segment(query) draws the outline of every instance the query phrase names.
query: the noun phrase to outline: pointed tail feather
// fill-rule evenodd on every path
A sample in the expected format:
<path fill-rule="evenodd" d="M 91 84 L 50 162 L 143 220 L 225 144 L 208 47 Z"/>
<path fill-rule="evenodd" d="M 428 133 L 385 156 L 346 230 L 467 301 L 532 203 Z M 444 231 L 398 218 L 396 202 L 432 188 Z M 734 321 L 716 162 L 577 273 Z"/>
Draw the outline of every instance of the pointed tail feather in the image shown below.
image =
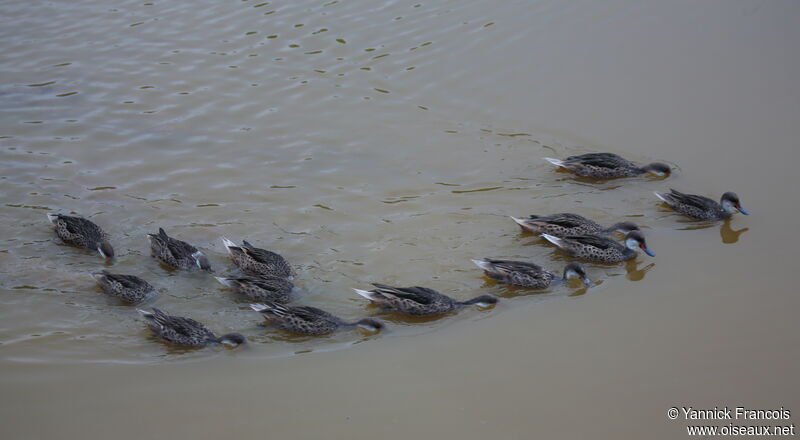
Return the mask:
<path fill-rule="evenodd" d="M 545 157 L 544 159 L 554 165 L 560 167 L 564 167 L 564 162 L 561 160 L 553 158 Z"/>
<path fill-rule="evenodd" d="M 250 304 L 250 308 L 255 311 L 260 313 L 268 310 L 271 308 L 268 305 L 259 303 L 254 303 L 256 304 Z"/>
<path fill-rule="evenodd" d="M 227 287 L 234 287 L 234 283 L 231 281 L 223 277 L 215 277 L 216 280 L 222 284 Z"/>
<path fill-rule="evenodd" d="M 667 194 L 655 191 L 654 193 L 658 198 L 664 202 L 668 203 L 668 201 Z"/>
<path fill-rule="evenodd" d="M 544 238 L 553 244 L 559 247 L 563 247 L 565 243 L 563 239 L 547 234 L 542 234 L 543 239 Z"/>
<path fill-rule="evenodd" d="M 358 289 L 353 289 L 355 292 L 363 297 L 373 301 L 377 298 L 375 298 L 375 293 L 371 291 L 362 290 Z"/>
<path fill-rule="evenodd" d="M 511 216 L 509 217 L 513 219 L 512 220 L 522 227 L 525 227 L 526 225 L 525 223 L 526 219 L 522 218 L 518 218 Z"/>
<path fill-rule="evenodd" d="M 238 247 L 235 243 L 225 237 L 221 237 L 222 240 L 224 245 L 225 245 L 226 249 L 228 249 L 229 253 L 231 252 L 230 249 L 232 247 Z"/>
<path fill-rule="evenodd" d="M 50 222 L 55 224 L 56 220 L 58 219 L 59 215 L 57 214 L 48 213 L 47 215 L 48 219 Z"/>
<path fill-rule="evenodd" d="M 491 263 L 484 260 L 471 260 L 471 261 L 484 271 L 491 271 L 493 270 L 493 266 Z"/>

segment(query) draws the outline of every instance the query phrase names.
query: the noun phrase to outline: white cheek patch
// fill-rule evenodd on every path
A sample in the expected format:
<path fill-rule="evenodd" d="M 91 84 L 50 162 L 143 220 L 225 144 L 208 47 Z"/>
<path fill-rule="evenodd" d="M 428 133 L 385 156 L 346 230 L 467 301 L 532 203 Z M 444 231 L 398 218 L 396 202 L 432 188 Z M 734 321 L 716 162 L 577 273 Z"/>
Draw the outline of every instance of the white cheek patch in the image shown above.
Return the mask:
<path fill-rule="evenodd" d="M 725 210 L 727 212 L 732 212 L 733 210 L 733 204 L 732 202 L 728 200 L 724 200 L 721 205 L 724 211 Z"/>

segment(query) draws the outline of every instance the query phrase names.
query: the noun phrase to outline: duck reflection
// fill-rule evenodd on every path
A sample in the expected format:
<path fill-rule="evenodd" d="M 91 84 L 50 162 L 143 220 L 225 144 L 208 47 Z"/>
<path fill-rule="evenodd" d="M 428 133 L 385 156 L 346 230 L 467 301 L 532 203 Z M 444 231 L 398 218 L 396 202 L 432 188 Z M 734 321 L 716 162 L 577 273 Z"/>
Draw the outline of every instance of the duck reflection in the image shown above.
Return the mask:
<path fill-rule="evenodd" d="M 747 227 L 737 230 L 732 229 L 731 224 L 732 219 L 725 219 L 720 226 L 720 235 L 723 243 L 727 244 L 738 243 L 740 235 L 749 230 Z M 698 230 L 714 227 L 718 222 L 705 222 L 683 221 L 681 223 L 688 223 L 691 225 L 680 229 L 681 230 Z"/>
<path fill-rule="evenodd" d="M 639 266 L 640 262 L 635 259 L 626 261 L 626 278 L 631 281 L 639 281 L 643 279 L 646 273 L 654 267 L 655 263 L 651 262 L 640 269 Z"/>
<path fill-rule="evenodd" d="M 749 230 L 750 229 L 746 227 L 738 230 L 733 230 L 731 227 L 731 220 L 727 218 L 723 223 L 720 228 L 720 234 L 723 243 L 727 244 L 738 243 L 740 235 Z"/>

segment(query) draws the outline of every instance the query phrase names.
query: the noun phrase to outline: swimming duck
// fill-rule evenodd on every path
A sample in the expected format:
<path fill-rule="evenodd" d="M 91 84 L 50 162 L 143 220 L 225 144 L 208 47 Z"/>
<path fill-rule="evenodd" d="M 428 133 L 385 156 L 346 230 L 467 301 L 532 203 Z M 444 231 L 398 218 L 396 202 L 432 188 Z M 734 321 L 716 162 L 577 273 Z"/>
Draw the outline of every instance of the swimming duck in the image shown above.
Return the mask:
<path fill-rule="evenodd" d="M 189 269 L 195 266 L 208 272 L 213 272 L 208 259 L 203 253 L 193 246 L 183 241 L 172 238 L 167 235 L 163 228 L 159 228 L 158 234 L 149 234 L 151 249 L 151 255 L 169 266 L 178 269 Z"/>
<path fill-rule="evenodd" d="M 745 215 L 749 215 L 749 212 L 742 208 L 738 196 L 732 192 L 727 192 L 722 195 L 720 203 L 704 196 L 685 194 L 670 188 L 670 193 L 665 193 L 655 192 L 655 195 L 674 210 L 680 213 L 693 218 L 703 220 L 717 220 L 730 218 L 734 211 L 734 209 Z"/>
<path fill-rule="evenodd" d="M 126 302 L 133 304 L 139 303 L 151 298 L 157 293 L 156 289 L 146 281 L 141 278 L 132 275 L 116 274 L 103 270 L 99 272 L 92 273 L 92 275 L 105 293 L 109 295 L 115 296 Z"/>
<path fill-rule="evenodd" d="M 47 214 L 48 219 L 53 223 L 55 232 L 58 237 L 67 244 L 74 246 L 98 251 L 102 257 L 109 260 L 115 257 L 114 251 L 108 240 L 108 235 L 97 225 L 89 220 L 75 216 L 69 216 L 61 214 Z"/>
<path fill-rule="evenodd" d="M 612 153 L 589 153 L 585 154 L 567 157 L 565 160 L 561 160 L 552 158 L 544 158 L 549 162 L 557 166 L 568 170 L 582 177 L 587 177 L 604 179 L 622 177 L 638 176 L 644 173 L 651 173 L 661 177 L 670 175 L 671 171 L 670 167 L 665 164 L 656 162 L 640 167 L 630 161 Z"/>
<path fill-rule="evenodd" d="M 472 260 L 477 266 L 484 270 L 485 274 L 490 277 L 503 283 L 528 288 L 546 288 L 555 280 L 559 279 L 554 273 L 550 272 L 535 264 L 521 261 L 501 260 L 487 258 L 482 260 Z M 565 281 L 572 277 L 579 277 L 587 286 L 591 287 L 595 285 L 588 278 L 584 268 L 579 262 L 571 262 L 564 269 L 563 276 L 560 280 Z"/>
<path fill-rule="evenodd" d="M 204 346 L 210 344 L 219 343 L 230 346 L 236 346 L 246 342 L 246 338 L 239 333 L 229 333 L 219 337 L 202 324 L 190 318 L 174 316 L 168 315 L 157 308 L 153 308 L 151 313 L 143 310 L 138 310 L 146 320 L 148 326 L 158 338 L 170 343 L 183 346 Z"/>
<path fill-rule="evenodd" d="M 370 331 L 378 331 L 384 328 L 384 324 L 379 320 L 371 318 L 365 318 L 353 323 L 348 323 L 326 311 L 311 306 L 301 306 L 291 307 L 267 301 L 265 304 L 251 304 L 250 307 L 255 311 L 263 314 L 266 320 L 270 321 L 271 325 L 283 330 L 304 335 L 320 335 L 333 332 L 340 328 L 360 326 Z"/>
<path fill-rule="evenodd" d="M 482 307 L 486 307 L 499 301 L 495 296 L 487 294 L 481 295 L 465 302 L 461 302 L 431 289 L 417 286 L 413 287 L 393 287 L 376 283 L 372 283 L 376 288 L 369 291 L 354 289 L 356 293 L 368 299 L 386 310 L 419 317 L 445 314 L 459 307 L 469 305 L 478 305 Z"/>
<path fill-rule="evenodd" d="M 222 241 L 228 250 L 234 263 L 245 272 L 256 275 L 265 275 L 282 277 L 293 280 L 291 267 L 288 263 L 281 255 L 267 250 L 254 247 L 248 242 L 243 240 L 243 245 L 239 246 L 222 236 Z"/>
<path fill-rule="evenodd" d="M 579 215 L 570 213 L 561 213 L 547 216 L 530 215 L 528 218 L 519 218 L 511 217 L 523 230 L 539 234 L 548 234 L 554 236 L 561 237 L 571 235 L 596 234 L 609 234 L 615 231 L 625 234 L 631 231 L 639 230 L 638 226 L 631 222 L 619 222 L 605 229 L 599 224 L 589 219 Z"/>
<path fill-rule="evenodd" d="M 278 277 L 254 276 L 242 276 L 240 277 L 215 277 L 220 283 L 235 290 L 239 293 L 244 295 L 249 299 L 257 301 L 284 302 L 288 301 L 294 286 L 292 282 L 284 278 Z"/>
<path fill-rule="evenodd" d="M 611 263 L 619 262 L 635 258 L 637 254 L 637 247 L 652 257 L 656 256 L 647 246 L 643 234 L 639 231 L 632 231 L 627 234 L 624 245 L 617 242 L 610 238 L 596 235 L 588 235 L 568 236 L 561 238 L 546 234 L 541 235 L 563 251 L 576 258 L 592 261 Z"/>

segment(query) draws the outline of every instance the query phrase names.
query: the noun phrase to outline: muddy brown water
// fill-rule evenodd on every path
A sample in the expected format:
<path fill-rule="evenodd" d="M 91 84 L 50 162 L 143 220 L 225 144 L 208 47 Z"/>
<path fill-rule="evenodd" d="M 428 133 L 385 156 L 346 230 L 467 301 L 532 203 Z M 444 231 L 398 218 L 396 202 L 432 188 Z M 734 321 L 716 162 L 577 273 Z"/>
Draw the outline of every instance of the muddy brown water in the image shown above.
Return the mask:
<path fill-rule="evenodd" d="M 210 438 L 262 436 L 292 438 L 685 438 L 685 422 L 666 419 L 671 406 L 789 408 L 800 418 L 797 266 L 797 164 L 800 159 L 799 4 L 795 2 L 330 1 L 302 2 L 213 1 L 173 2 L 6 2 L 0 5 L 0 133 L 3 203 L 0 209 L 0 378 L 2 438 Z M 317 305 L 351 320 L 368 315 L 386 319 L 389 330 L 376 336 L 351 330 L 320 338 L 298 338 L 266 330 L 245 302 L 204 274 L 168 271 L 150 258 L 146 235 L 160 228 L 205 250 L 219 274 L 233 270 L 219 237 L 249 241 L 284 254 L 297 269 L 298 303 Z M 572 284 L 535 292 L 503 286 L 483 277 L 469 259 L 487 257 L 526 259 L 560 272 L 569 259 L 532 235 L 522 233 L 507 216 L 577 212 L 607 224 L 626 219 L 641 224 L 656 255 L 620 265 L 587 265 L 595 289 Z M 100 257 L 58 243 L 44 215 L 51 211 L 80 213 L 109 231 L 118 256 L 111 269 L 145 277 L 161 291 L 152 305 L 201 320 L 216 332 L 241 331 L 251 340 L 246 348 L 179 350 L 153 341 L 134 309 L 102 295 L 88 274 L 103 267 Z M 492 310 L 469 309 L 435 320 L 411 320 L 383 314 L 352 292 L 373 282 L 429 286 L 463 300 L 488 291 L 503 298 Z M 554 171 L 541 157 L 610 150 L 640 162 L 665 161 L 677 167 L 670 179 L 632 178 L 597 184 Z M 661 206 L 651 192 L 671 187 L 716 198 L 735 190 L 751 215 L 711 224 L 685 220 Z"/>

